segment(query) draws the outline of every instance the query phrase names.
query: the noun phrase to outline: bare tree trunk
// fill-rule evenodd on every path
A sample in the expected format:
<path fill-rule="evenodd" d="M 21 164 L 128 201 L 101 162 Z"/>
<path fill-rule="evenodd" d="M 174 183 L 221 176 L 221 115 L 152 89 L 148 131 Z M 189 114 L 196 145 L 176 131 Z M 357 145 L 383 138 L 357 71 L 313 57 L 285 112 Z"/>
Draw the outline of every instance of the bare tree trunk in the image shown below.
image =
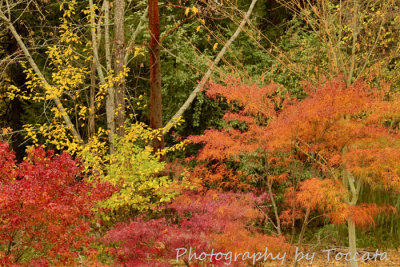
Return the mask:
<path fill-rule="evenodd" d="M 359 32 L 358 22 L 359 18 L 358 11 L 359 13 L 359 0 L 353 0 L 353 4 L 354 14 L 353 18 L 352 35 L 353 40 L 352 41 L 352 51 L 350 67 L 349 74 L 346 82 L 348 87 L 352 82 L 352 81 L 355 69 L 356 56 L 356 52 L 357 40 Z"/>
<path fill-rule="evenodd" d="M 109 131 L 108 140 L 109 138 L 109 146 L 110 154 L 112 154 L 115 150 L 113 142 L 113 136 L 115 133 L 115 98 L 114 87 L 107 88 L 106 107 L 107 127 Z M 110 40 L 110 26 L 109 28 L 110 22 L 109 13 L 110 5 L 108 0 L 104 0 L 105 16 L 104 20 L 105 28 L 105 46 L 106 66 L 107 72 L 110 72 L 112 67 L 111 49 Z"/>
<path fill-rule="evenodd" d="M 162 99 L 161 76 L 160 51 L 160 41 L 159 18 L 159 13 L 158 0 L 149 0 L 149 7 L 148 11 L 149 21 L 149 25 L 151 36 L 150 44 L 149 48 L 150 56 L 150 127 L 153 129 L 157 129 L 162 128 Z M 163 136 L 161 136 L 161 140 L 153 139 L 152 146 L 154 150 L 162 149 L 164 145 Z"/>
<path fill-rule="evenodd" d="M 270 197 L 274 212 L 274 213 L 276 220 L 276 228 L 278 235 L 281 235 L 281 227 L 280 218 L 279 218 L 277 206 L 272 192 L 272 181 L 268 178 L 267 177 L 267 181 L 268 193 L 269 197 Z"/>
<path fill-rule="evenodd" d="M 225 53 L 227 49 L 234 41 L 242 30 L 245 25 L 248 21 L 251 14 L 257 1 L 258 0 L 252 0 L 249 8 L 240 24 L 235 32 L 231 37 L 225 44 L 214 60 L 212 64 L 203 77 L 200 82 L 192 92 L 186 101 L 170 120 L 166 125 L 163 130 L 163 134 L 165 134 L 171 129 L 174 124 L 183 114 L 187 108 L 188 108 L 195 98 L 198 92 L 203 88 L 205 84 L 208 80 L 213 72 L 215 68 Z"/>
<path fill-rule="evenodd" d="M 91 82 L 90 88 L 89 103 L 89 109 L 88 124 L 88 128 L 89 138 L 93 137 L 95 134 L 95 104 L 94 106 L 95 98 L 95 89 L 96 83 L 95 70 L 96 72 L 95 66 L 95 62 L 93 62 L 91 68 L 91 76 L 90 74 Z"/>
<path fill-rule="evenodd" d="M 308 222 L 310 212 L 310 208 L 307 208 L 304 220 L 299 237 L 297 245 L 297 246 L 300 250 L 303 242 L 304 235 Z M 296 267 L 298 266 L 298 262 L 296 259 L 292 267 Z"/>
<path fill-rule="evenodd" d="M 125 52 L 125 45 L 124 22 L 124 16 L 125 0 L 114 0 L 115 7 L 114 12 L 114 36 L 115 40 L 114 49 L 114 66 L 115 76 L 117 77 L 123 73 L 125 64 L 124 60 Z M 125 77 L 123 76 L 115 85 L 115 104 L 116 108 L 115 115 L 115 129 L 118 136 L 123 136 L 125 132 L 124 126 L 125 118 Z"/>
<path fill-rule="evenodd" d="M 349 243 L 349 251 L 351 256 L 350 265 L 352 267 L 357 267 L 358 265 L 357 261 L 355 260 L 357 248 L 356 250 L 356 237 L 355 224 L 350 218 L 348 221 L 348 225 Z"/>
<path fill-rule="evenodd" d="M 357 267 L 358 265 L 356 258 L 356 254 L 357 250 L 356 245 L 356 232 L 355 225 L 354 221 L 350 218 L 347 219 L 348 223 L 348 227 L 349 245 L 349 250 L 351 257 L 350 262 L 350 266 L 353 267 Z M 351 194 L 351 200 L 347 203 L 350 205 L 356 205 L 359 197 L 359 194 L 361 186 L 361 182 L 359 181 L 355 181 L 354 177 L 352 176 L 350 172 L 346 171 L 346 173 L 347 179 Z"/>
<path fill-rule="evenodd" d="M 100 65 L 98 53 L 98 48 L 96 36 L 96 27 L 94 9 L 93 0 L 89 0 L 90 15 L 90 19 L 91 35 L 92 41 L 93 61 L 91 69 L 91 81 L 89 97 L 89 108 L 88 125 L 88 129 L 89 137 L 93 137 L 95 133 L 95 121 L 94 102 L 95 94 L 96 78 L 95 74 L 96 68 L 102 82 L 104 82 L 104 76 Z"/>

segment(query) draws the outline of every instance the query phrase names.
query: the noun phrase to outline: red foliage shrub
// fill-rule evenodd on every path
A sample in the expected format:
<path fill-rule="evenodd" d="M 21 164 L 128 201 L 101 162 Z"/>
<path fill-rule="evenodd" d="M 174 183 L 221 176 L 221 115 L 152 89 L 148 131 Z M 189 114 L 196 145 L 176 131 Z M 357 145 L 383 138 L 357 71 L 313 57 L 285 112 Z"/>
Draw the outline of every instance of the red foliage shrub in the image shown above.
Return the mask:
<path fill-rule="evenodd" d="M 141 219 L 125 224 L 120 224 L 114 229 L 108 232 L 104 241 L 109 244 L 115 242 L 119 243 L 118 247 L 110 249 L 111 253 L 117 257 L 117 261 L 128 266 L 170 265 L 176 262 L 178 248 L 186 248 L 188 252 L 191 247 L 198 255 L 203 252 L 209 253 L 212 249 L 219 252 L 241 252 L 250 251 L 248 253 L 263 252 L 267 246 L 269 251 L 276 252 L 290 251 L 290 246 L 285 241 L 283 237 L 274 237 L 265 235 L 258 232 L 255 222 L 262 218 L 262 214 L 254 208 L 254 201 L 264 201 L 265 196 L 256 197 L 250 194 L 224 193 L 209 190 L 206 194 L 188 193 L 177 198 L 168 208 L 173 210 L 176 217 L 169 220 L 163 218 L 146 221 Z M 181 259 L 187 262 L 189 254 L 187 252 Z M 214 260 L 214 264 L 223 265 L 223 261 Z M 244 262 L 236 262 L 241 264 Z"/>
<path fill-rule="evenodd" d="M 9 265 L 17 262 L 28 261 L 27 265 L 39 266 L 60 263 L 66 264 L 72 262 L 93 239 L 89 236 L 90 228 L 90 221 L 94 216 L 92 209 L 98 200 L 108 196 L 111 192 L 111 187 L 105 184 L 93 184 L 84 180 L 78 181 L 76 178 L 82 170 L 67 152 L 56 156 L 53 151 L 45 152 L 41 147 L 28 151 L 27 159 L 16 167 L 14 160 L 14 154 L 9 151 L 6 144 L 0 144 L 0 174 L 3 178 L 0 182 L 0 249 L 2 253 L 0 264 Z"/>
<path fill-rule="evenodd" d="M 14 152 L 10 152 L 9 148 L 7 143 L 4 143 L 0 142 L 0 183 L 7 184 L 14 176 L 15 178 L 15 162 L 14 158 L 15 158 Z"/>

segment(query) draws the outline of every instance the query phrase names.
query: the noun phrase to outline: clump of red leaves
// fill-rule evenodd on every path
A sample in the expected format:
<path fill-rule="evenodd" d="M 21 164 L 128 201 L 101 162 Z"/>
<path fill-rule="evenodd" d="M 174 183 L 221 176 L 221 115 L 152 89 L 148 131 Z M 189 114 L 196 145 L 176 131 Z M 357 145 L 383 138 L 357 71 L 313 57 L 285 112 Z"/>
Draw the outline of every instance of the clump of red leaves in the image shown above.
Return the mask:
<path fill-rule="evenodd" d="M 256 197 L 251 194 L 223 193 L 210 190 L 206 194 L 188 193 L 182 195 L 169 205 L 168 209 L 174 211 L 168 220 L 164 218 L 145 221 L 141 219 L 125 224 L 120 224 L 106 235 L 105 240 L 108 244 L 115 242 L 120 246 L 109 250 L 116 257 L 118 262 L 130 266 L 146 265 L 169 266 L 173 263 L 176 263 L 177 249 L 185 248 L 189 251 L 190 247 L 199 254 L 203 252 L 210 253 L 212 249 L 219 252 L 264 252 L 266 246 L 270 252 L 289 251 L 290 247 L 285 241 L 283 237 L 274 237 L 265 235 L 258 232 L 255 222 L 262 220 L 262 215 L 254 206 L 254 201 L 265 201 L 264 196 Z M 180 258 L 188 263 L 188 253 Z M 214 263 L 223 265 L 222 260 Z"/>
<path fill-rule="evenodd" d="M 92 209 L 96 202 L 110 195 L 112 187 L 100 183 L 95 186 L 84 179 L 79 181 L 75 178 L 80 174 L 81 169 L 73 159 L 66 152 L 56 156 L 53 151 L 46 152 L 41 148 L 33 149 L 28 152 L 27 159 L 17 166 L 14 160 L 14 153 L 10 152 L 7 144 L 0 143 L 0 249 L 1 253 L 0 264 L 9 266 L 24 261 L 26 265 L 43 266 L 54 264 L 72 264 L 73 261 L 93 239 L 88 235 L 90 231 L 90 221 L 94 216 Z"/>
<path fill-rule="evenodd" d="M 14 176 L 15 178 L 15 164 L 14 157 L 15 157 L 13 153 L 10 153 L 9 148 L 7 143 L 4 143 L 0 142 L 0 183 L 8 183 Z"/>

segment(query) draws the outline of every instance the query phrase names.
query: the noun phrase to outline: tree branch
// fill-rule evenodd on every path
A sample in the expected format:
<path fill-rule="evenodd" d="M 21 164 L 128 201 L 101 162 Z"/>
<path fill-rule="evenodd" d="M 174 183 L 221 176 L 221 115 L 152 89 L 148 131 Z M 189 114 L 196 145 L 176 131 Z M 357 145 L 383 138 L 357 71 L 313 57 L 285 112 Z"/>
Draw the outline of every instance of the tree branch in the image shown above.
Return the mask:
<path fill-rule="evenodd" d="M 96 27 L 94 9 L 93 0 L 89 0 L 90 16 L 91 40 L 92 38 L 92 48 L 94 60 L 94 63 L 101 82 L 103 84 L 105 83 L 105 79 L 104 74 L 101 68 L 100 61 L 99 63 L 98 48 L 96 34 Z"/>
<path fill-rule="evenodd" d="M 165 33 L 161 36 L 160 41 L 161 42 L 169 35 L 175 30 L 176 30 L 180 27 L 185 23 L 189 21 L 196 16 L 196 14 L 192 14 L 191 16 L 183 20 L 175 26 L 174 27 L 170 29 Z"/>
<path fill-rule="evenodd" d="M 42 81 L 45 87 L 51 87 L 40 70 L 36 64 L 27 48 L 10 20 L 8 19 L 2 11 L 0 11 L 0 18 L 5 21 L 13 36 L 16 40 L 18 44 L 32 68 L 36 74 Z M 69 116 L 65 110 L 60 100 L 56 95 L 52 100 L 53 100 L 62 116 L 67 126 L 70 130 L 72 134 L 77 141 L 82 144 L 83 141 L 79 133 L 75 127 L 72 123 Z"/>
<path fill-rule="evenodd" d="M 127 65 L 128 61 L 128 58 L 132 51 L 135 43 L 136 38 L 141 31 L 145 28 L 144 22 L 147 16 L 148 12 L 148 7 L 146 7 L 146 9 L 143 14 L 140 18 L 139 22 L 137 26 L 128 43 L 125 54 L 124 59 L 125 64 Z"/>
<path fill-rule="evenodd" d="M 163 129 L 163 134 L 165 134 L 171 129 L 174 124 L 182 115 L 194 100 L 198 92 L 203 88 L 205 84 L 208 80 L 213 72 L 216 66 L 219 62 L 225 53 L 227 49 L 239 35 L 249 18 L 257 1 L 258 0 L 252 0 L 251 4 L 248 10 L 240 24 L 235 32 L 231 37 L 225 44 L 214 60 L 212 64 L 203 77 L 200 82 L 192 92 L 188 98 L 182 106 L 170 120 Z"/>

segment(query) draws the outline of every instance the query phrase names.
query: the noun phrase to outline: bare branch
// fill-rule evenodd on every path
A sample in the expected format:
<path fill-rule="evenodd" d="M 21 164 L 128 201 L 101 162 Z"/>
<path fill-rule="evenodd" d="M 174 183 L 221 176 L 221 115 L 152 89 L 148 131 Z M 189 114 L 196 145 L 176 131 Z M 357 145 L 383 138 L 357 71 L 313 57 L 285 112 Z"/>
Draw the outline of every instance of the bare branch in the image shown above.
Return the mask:
<path fill-rule="evenodd" d="M 145 27 L 144 22 L 147 16 L 148 12 L 148 7 L 146 7 L 146 9 L 141 17 L 137 26 L 128 43 L 125 54 L 124 59 L 125 64 L 127 64 L 129 55 L 130 55 L 134 47 L 136 38 L 139 34 Z"/>
<path fill-rule="evenodd" d="M 242 30 L 249 18 L 257 1 L 258 0 L 253 0 L 248 10 L 240 24 L 235 32 L 231 37 L 225 44 L 212 63 L 212 64 L 199 83 L 189 96 L 188 98 L 182 106 L 170 120 L 163 129 L 163 134 L 166 134 L 172 127 L 176 121 L 180 118 L 187 108 L 188 108 L 195 98 L 198 92 L 203 88 L 205 84 L 208 80 L 213 72 L 215 68 L 225 53 L 228 48 L 234 41 Z"/>

